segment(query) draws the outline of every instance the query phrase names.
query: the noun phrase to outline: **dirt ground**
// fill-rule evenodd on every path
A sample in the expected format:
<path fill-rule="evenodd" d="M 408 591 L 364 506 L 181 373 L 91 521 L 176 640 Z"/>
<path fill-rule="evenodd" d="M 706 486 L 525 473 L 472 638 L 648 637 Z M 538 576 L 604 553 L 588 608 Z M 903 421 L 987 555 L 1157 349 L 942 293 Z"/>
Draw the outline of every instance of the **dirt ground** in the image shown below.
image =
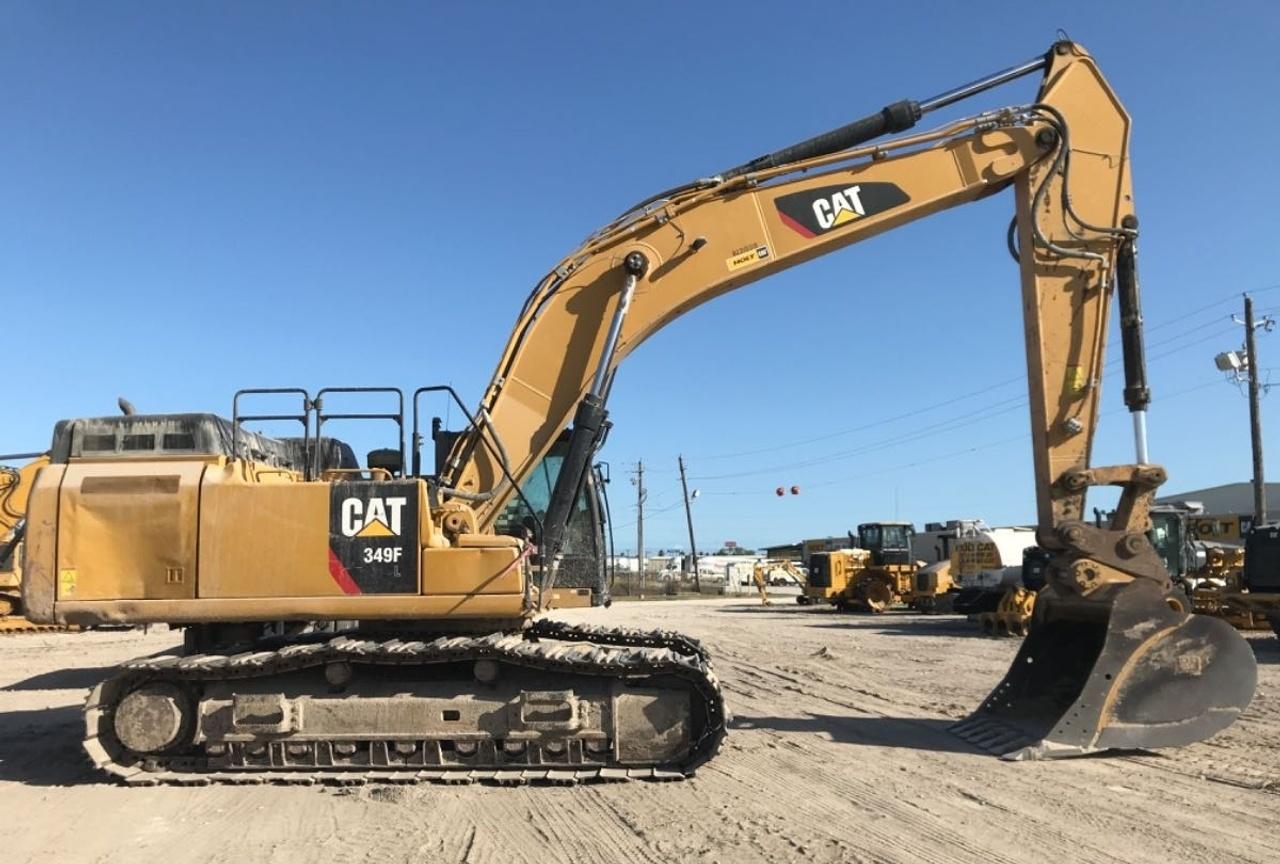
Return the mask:
<path fill-rule="evenodd" d="M 616 604 L 612 609 L 565 612 L 565 617 L 624 625 L 681 629 L 709 643 L 734 718 L 725 748 L 694 779 L 674 784 L 633 783 L 559 787 L 442 786 L 121 788 L 89 769 L 80 753 L 80 705 L 86 690 L 121 660 L 166 649 L 178 641 L 164 627 L 142 632 L 26 635 L 0 638 L 0 800 L 6 825 L 5 862 L 364 862 L 825 862 L 1280 862 L 1280 645 L 1269 635 L 1252 637 L 1260 665 L 1260 689 L 1251 709 L 1232 729 L 1204 744 L 1164 753 L 1039 763 L 1007 763 L 975 752 L 944 729 L 977 704 L 1001 676 L 1016 650 L 1016 641 L 980 637 L 962 619 L 895 615 L 856 617 L 782 603 L 766 608 L 746 599 Z"/>

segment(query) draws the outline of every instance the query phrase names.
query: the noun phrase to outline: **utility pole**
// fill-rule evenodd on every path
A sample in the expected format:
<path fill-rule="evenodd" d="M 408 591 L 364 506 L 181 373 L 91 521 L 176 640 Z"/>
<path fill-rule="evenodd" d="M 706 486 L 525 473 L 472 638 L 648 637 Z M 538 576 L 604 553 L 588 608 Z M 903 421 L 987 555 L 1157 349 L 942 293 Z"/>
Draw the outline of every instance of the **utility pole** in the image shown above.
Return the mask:
<path fill-rule="evenodd" d="M 1264 474 L 1260 406 L 1260 396 L 1266 388 L 1259 381 L 1261 366 L 1257 356 L 1256 339 L 1256 330 L 1260 328 L 1266 331 L 1272 330 L 1276 322 L 1271 316 L 1265 314 L 1260 321 L 1255 321 L 1252 297 L 1246 293 L 1244 297 L 1244 319 L 1233 315 L 1233 320 L 1245 327 L 1245 345 L 1241 351 L 1229 351 L 1218 354 L 1214 359 L 1218 369 L 1230 373 L 1231 379 L 1238 385 L 1242 380 L 1242 370 L 1247 377 L 1250 417 L 1253 472 L 1254 522 L 1259 525 L 1267 520 L 1266 493 Z"/>
<path fill-rule="evenodd" d="M 637 506 L 638 510 L 637 527 L 637 543 L 638 570 L 642 592 L 645 582 L 644 520 L 644 504 L 645 498 L 643 461 L 638 461 L 635 482 L 637 489 Z"/>
<path fill-rule="evenodd" d="M 698 566 L 698 559 L 691 512 L 691 505 L 682 455 L 679 455 L 678 461 L 687 521 L 695 591 L 700 594 L 700 582 Z"/>
<path fill-rule="evenodd" d="M 1244 302 L 1246 348 L 1248 363 L 1248 379 L 1252 448 L 1254 499 L 1254 525 L 1265 523 L 1267 519 L 1259 398 L 1260 400 L 1259 365 L 1256 348 L 1255 329 L 1252 298 L 1245 293 Z"/>

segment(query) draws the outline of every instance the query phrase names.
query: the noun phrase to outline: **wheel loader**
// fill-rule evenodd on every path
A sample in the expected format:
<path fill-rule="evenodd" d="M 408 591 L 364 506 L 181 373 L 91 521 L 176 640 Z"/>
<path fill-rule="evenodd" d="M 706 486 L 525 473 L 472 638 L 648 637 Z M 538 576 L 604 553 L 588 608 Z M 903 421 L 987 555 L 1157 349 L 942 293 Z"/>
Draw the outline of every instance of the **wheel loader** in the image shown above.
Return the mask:
<path fill-rule="evenodd" d="M 811 594 L 814 599 L 822 599 L 835 605 L 839 610 L 878 613 L 899 605 L 925 612 L 935 611 L 937 601 L 951 589 L 950 570 L 938 568 L 927 569 L 914 559 L 912 551 L 914 526 L 906 522 L 872 522 L 858 525 L 856 545 L 851 549 L 815 553 L 810 556 L 809 569 L 820 574 Z"/>
<path fill-rule="evenodd" d="M 619 363 L 663 325 L 718 295 L 922 218 L 1004 192 L 1014 203 L 1009 243 L 1021 279 L 1039 543 L 1054 553 L 1029 635 L 1005 678 L 954 732 L 974 745 L 1013 759 L 1058 757 L 1116 748 L 1172 747 L 1202 740 L 1231 724 L 1252 699 L 1257 667 L 1247 643 L 1225 623 L 1171 608 L 1171 581 L 1146 537 L 1150 503 L 1166 472 L 1147 457 L 1145 430 L 1147 404 L 1127 113 L 1086 50 L 1064 40 L 1026 62 L 922 101 L 904 99 L 829 132 L 647 197 L 595 232 L 534 284 L 477 407 L 470 409 L 448 386 L 427 385 L 401 397 L 393 414 L 401 433 L 359 467 L 324 429 L 334 417 L 334 388 L 236 394 L 229 419 L 127 435 L 215 435 L 219 449 L 201 455 L 159 456 L 122 432 L 98 442 L 85 424 L 62 422 L 29 499 L 22 590 L 28 616 L 58 623 L 165 622 L 197 634 L 189 653 L 130 660 L 90 693 L 85 709 L 85 750 L 98 767 L 132 784 L 375 779 L 575 782 L 587 779 L 684 777 L 715 756 L 725 732 L 725 704 L 706 648 L 686 635 L 559 623 L 539 615 L 555 589 L 568 518 L 609 424 L 606 405 Z M 1111 300 L 1119 301 L 1127 405 L 1134 419 L 1136 458 L 1131 465 L 1091 466 Z M 494 522 L 568 426 L 566 453 L 545 506 L 533 506 L 523 537 L 500 534 Z M 914 129 L 923 117 L 1028 75 L 1039 79 L 1031 99 Z M 438 464 L 422 460 L 423 398 L 450 399 L 467 425 L 435 436 Z M 1118 514 L 1103 528 L 1084 522 L 1086 492 L 1098 484 L 1120 487 Z M 245 426 L 273 416 L 297 423 L 300 441 L 274 442 Z M 625 134 L 646 134 L 661 118 L 622 113 Z M 286 408 L 252 408 L 255 398 L 283 398 Z"/>
<path fill-rule="evenodd" d="M 803 593 L 807 603 L 828 603 L 843 611 L 848 597 L 853 596 L 859 579 L 871 564 L 871 552 L 865 549 L 853 547 L 812 553 L 807 561 L 808 577 Z"/>

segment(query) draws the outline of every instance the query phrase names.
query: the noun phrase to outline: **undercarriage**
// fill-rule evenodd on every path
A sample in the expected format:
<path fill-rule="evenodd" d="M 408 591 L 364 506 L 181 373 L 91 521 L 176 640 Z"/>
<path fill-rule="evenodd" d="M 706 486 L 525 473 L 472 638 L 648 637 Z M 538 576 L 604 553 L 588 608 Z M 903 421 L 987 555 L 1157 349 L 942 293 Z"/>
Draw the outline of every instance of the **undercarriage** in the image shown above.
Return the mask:
<path fill-rule="evenodd" d="M 143 658 L 130 662 L 92 692 L 86 710 L 86 750 L 96 765 L 131 784 L 237 782 L 489 781 L 570 783 L 598 779 L 680 779 L 713 756 L 725 734 L 725 715 L 718 683 L 700 644 L 679 634 L 575 626 L 539 621 L 523 632 L 373 639 L 356 632 L 334 637 L 299 637 L 271 650 Z"/>

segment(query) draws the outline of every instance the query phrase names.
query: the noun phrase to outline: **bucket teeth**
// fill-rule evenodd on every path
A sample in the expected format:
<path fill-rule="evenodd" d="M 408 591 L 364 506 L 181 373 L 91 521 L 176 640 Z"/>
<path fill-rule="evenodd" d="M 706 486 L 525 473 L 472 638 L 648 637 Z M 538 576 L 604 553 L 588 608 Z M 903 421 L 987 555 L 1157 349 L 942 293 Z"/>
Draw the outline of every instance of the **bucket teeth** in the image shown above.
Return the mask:
<path fill-rule="evenodd" d="M 1032 740 L 1019 731 L 1005 724 L 983 717 L 972 716 L 949 727 L 949 731 L 968 743 L 984 751 L 998 755 L 1002 755 L 1032 744 Z"/>

